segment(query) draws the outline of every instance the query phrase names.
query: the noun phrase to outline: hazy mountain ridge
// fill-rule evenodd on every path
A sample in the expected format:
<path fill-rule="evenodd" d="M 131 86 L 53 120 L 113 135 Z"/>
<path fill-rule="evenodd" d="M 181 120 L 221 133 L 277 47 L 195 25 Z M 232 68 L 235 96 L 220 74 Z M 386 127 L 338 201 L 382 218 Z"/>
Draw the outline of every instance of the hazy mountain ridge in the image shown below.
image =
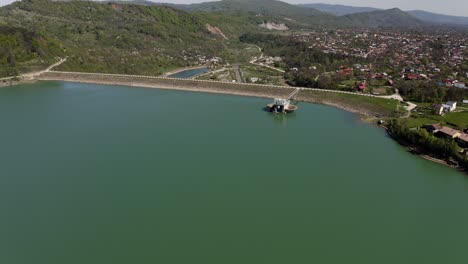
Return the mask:
<path fill-rule="evenodd" d="M 460 25 L 468 25 L 468 17 L 446 15 L 440 14 L 419 10 L 414 10 L 410 11 L 403 11 L 415 17 L 424 22 L 433 24 Z M 359 7 L 343 5 L 319 4 L 300 4 L 300 6 L 317 9 L 321 11 L 325 12 L 339 16 L 342 16 L 360 13 L 378 11 L 382 11 L 382 9 L 375 8 L 369 7 Z"/>
<path fill-rule="evenodd" d="M 316 4 L 299 4 L 299 6 L 303 7 L 312 8 L 328 13 L 339 16 L 342 16 L 351 14 L 369 12 L 381 10 L 381 9 L 369 7 L 358 7 L 343 5 L 338 5 L 326 4 L 318 3 Z"/>
<path fill-rule="evenodd" d="M 348 19 L 351 24 L 355 26 L 366 27 L 409 27 L 422 26 L 426 23 L 399 9 L 395 8 L 394 9 L 384 10 L 379 10 L 370 12 L 358 13 L 342 16 L 340 17 L 343 18 Z"/>
<path fill-rule="evenodd" d="M 456 16 L 445 15 L 428 12 L 419 10 L 415 10 L 411 11 L 406 12 L 420 19 L 429 23 L 442 24 L 448 24 L 461 25 L 468 26 L 468 17 Z"/>

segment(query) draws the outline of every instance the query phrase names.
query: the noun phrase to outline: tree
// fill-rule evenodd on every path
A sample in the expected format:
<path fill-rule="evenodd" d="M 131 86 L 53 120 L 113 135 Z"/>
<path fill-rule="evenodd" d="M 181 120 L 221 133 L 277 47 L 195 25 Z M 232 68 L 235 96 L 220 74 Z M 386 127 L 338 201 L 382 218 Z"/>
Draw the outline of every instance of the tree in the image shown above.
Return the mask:
<path fill-rule="evenodd" d="M 14 67 L 16 65 L 14 55 L 10 50 L 7 58 L 7 62 L 10 66 Z"/>

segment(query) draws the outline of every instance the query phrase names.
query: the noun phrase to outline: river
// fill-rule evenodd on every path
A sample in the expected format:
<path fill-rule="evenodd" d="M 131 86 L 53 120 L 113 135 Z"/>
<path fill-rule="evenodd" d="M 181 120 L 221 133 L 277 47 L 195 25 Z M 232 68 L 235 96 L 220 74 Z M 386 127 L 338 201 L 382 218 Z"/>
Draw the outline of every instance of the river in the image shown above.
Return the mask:
<path fill-rule="evenodd" d="M 55 82 L 40 82 L 0 89 L 0 263 L 68 264 L 139 263 L 214 263 L 306 263 L 413 264 L 468 263 L 468 178 L 456 171 L 411 155 L 389 138 L 379 128 L 360 122 L 357 116 L 328 106 L 302 103 L 298 112 L 287 116 L 270 114 L 261 110 L 270 100 L 255 98 L 140 88 Z"/>

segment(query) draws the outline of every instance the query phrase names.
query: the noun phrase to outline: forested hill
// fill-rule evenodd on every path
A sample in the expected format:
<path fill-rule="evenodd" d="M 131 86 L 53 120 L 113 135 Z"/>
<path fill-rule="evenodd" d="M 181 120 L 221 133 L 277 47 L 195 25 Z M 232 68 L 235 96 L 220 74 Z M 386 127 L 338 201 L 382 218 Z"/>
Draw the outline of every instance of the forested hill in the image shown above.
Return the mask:
<path fill-rule="evenodd" d="M 19 74 L 19 72 L 32 71 L 42 69 L 55 62 L 55 57 L 63 55 L 63 49 L 60 43 L 43 36 L 34 32 L 28 31 L 26 29 L 1 25 L 0 26 L 0 77 L 5 76 L 14 76 Z"/>
<path fill-rule="evenodd" d="M 28 41 L 23 41 L 23 47 L 14 45 L 12 38 L 23 39 L 19 34 L 11 33 L 11 29 L 6 33 L 0 33 L 3 38 L 9 37 L 9 42 L 2 41 L 0 45 L 2 63 L 13 65 L 10 61 L 15 60 L 17 70 L 22 70 L 19 64 L 26 65 L 34 60 L 49 59 L 53 56 L 68 55 L 70 59 L 60 68 L 65 70 L 100 72 L 113 72 L 135 74 L 158 74 L 172 67 L 184 66 L 197 60 L 196 55 L 217 56 L 225 52 L 224 42 L 230 37 L 234 38 L 254 26 L 239 19 L 224 17 L 214 14 L 195 14 L 163 6 L 148 6 L 125 4 L 85 2 L 81 1 L 59 2 L 44 0 L 24 0 L 13 4 L 0 8 L 0 24 L 10 28 L 14 25 L 17 32 L 31 32 L 33 46 L 27 45 Z M 60 52 L 56 49 L 61 46 Z"/>
<path fill-rule="evenodd" d="M 292 28 L 321 28 L 326 27 L 330 28 L 337 27 L 408 27 L 423 26 L 424 22 L 409 14 L 397 9 L 382 10 L 364 9 L 367 11 L 373 11 L 344 16 L 340 16 L 327 12 L 323 12 L 308 5 L 302 6 L 289 4 L 281 1 L 273 0 L 224 0 L 220 1 L 208 2 L 198 4 L 184 5 L 172 5 L 178 8 L 193 12 L 201 11 L 213 13 L 218 13 L 232 15 L 232 14 L 247 13 L 251 14 L 257 17 L 263 17 L 265 20 L 270 19 L 285 23 Z"/>
<path fill-rule="evenodd" d="M 408 14 L 397 8 L 386 10 L 381 10 L 369 12 L 352 14 L 340 17 L 344 19 L 348 19 L 350 24 L 361 27 L 413 27 L 422 26 L 426 24 L 424 22 L 409 14 Z"/>
<path fill-rule="evenodd" d="M 272 19 L 277 22 L 283 22 L 294 28 L 303 28 L 321 26 L 333 27 L 340 26 L 346 26 L 346 24 L 341 20 L 335 16 L 312 8 L 305 8 L 280 1 L 274 0 L 223 0 L 219 1 L 207 2 L 197 4 L 183 5 L 173 5 L 176 7 L 192 12 L 206 12 L 230 15 L 249 14 L 258 18 L 266 20 Z"/>
<path fill-rule="evenodd" d="M 380 10 L 382 9 L 380 9 L 369 7 L 358 7 L 342 5 L 325 4 L 321 3 L 316 3 L 318 4 L 299 4 L 299 6 L 309 8 L 313 8 L 320 11 L 332 14 L 339 16 L 341 16 L 358 13 L 370 12 Z"/>
<path fill-rule="evenodd" d="M 230 13 L 239 12 L 250 12 L 258 14 L 277 16 L 284 16 L 293 19 L 315 16 L 326 15 L 326 14 L 318 10 L 312 8 L 308 9 L 286 3 L 282 1 L 272 0 L 221 0 L 223 1 L 205 2 L 205 3 L 186 5 L 187 10 Z"/>

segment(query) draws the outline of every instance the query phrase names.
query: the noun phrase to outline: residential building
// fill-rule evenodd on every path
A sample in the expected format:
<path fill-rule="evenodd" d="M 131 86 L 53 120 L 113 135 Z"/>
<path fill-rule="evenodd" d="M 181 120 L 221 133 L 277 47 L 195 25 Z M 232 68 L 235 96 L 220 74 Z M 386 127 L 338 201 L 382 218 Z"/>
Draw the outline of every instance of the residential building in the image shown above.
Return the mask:
<path fill-rule="evenodd" d="M 456 110 L 457 106 L 457 102 L 450 101 L 444 104 L 444 108 L 447 109 L 448 112 L 452 112 Z"/>
<path fill-rule="evenodd" d="M 452 139 L 454 139 L 458 137 L 463 134 L 459 131 L 448 127 L 443 126 L 437 133 L 437 135 L 441 135 L 440 136 Z"/>
<path fill-rule="evenodd" d="M 363 91 L 367 88 L 366 82 L 362 82 L 357 85 L 358 90 L 362 92 Z"/>
<path fill-rule="evenodd" d="M 439 104 L 433 106 L 433 110 L 434 114 L 442 116 L 445 112 L 444 109 L 445 109 L 443 105 Z"/>
<path fill-rule="evenodd" d="M 440 124 L 433 124 L 429 125 L 426 125 L 422 127 L 427 130 L 429 132 L 434 134 L 438 132 L 442 127 Z"/>
<path fill-rule="evenodd" d="M 464 134 L 462 134 L 456 139 L 457 141 L 461 147 L 468 148 L 468 134 L 462 133 Z"/>

